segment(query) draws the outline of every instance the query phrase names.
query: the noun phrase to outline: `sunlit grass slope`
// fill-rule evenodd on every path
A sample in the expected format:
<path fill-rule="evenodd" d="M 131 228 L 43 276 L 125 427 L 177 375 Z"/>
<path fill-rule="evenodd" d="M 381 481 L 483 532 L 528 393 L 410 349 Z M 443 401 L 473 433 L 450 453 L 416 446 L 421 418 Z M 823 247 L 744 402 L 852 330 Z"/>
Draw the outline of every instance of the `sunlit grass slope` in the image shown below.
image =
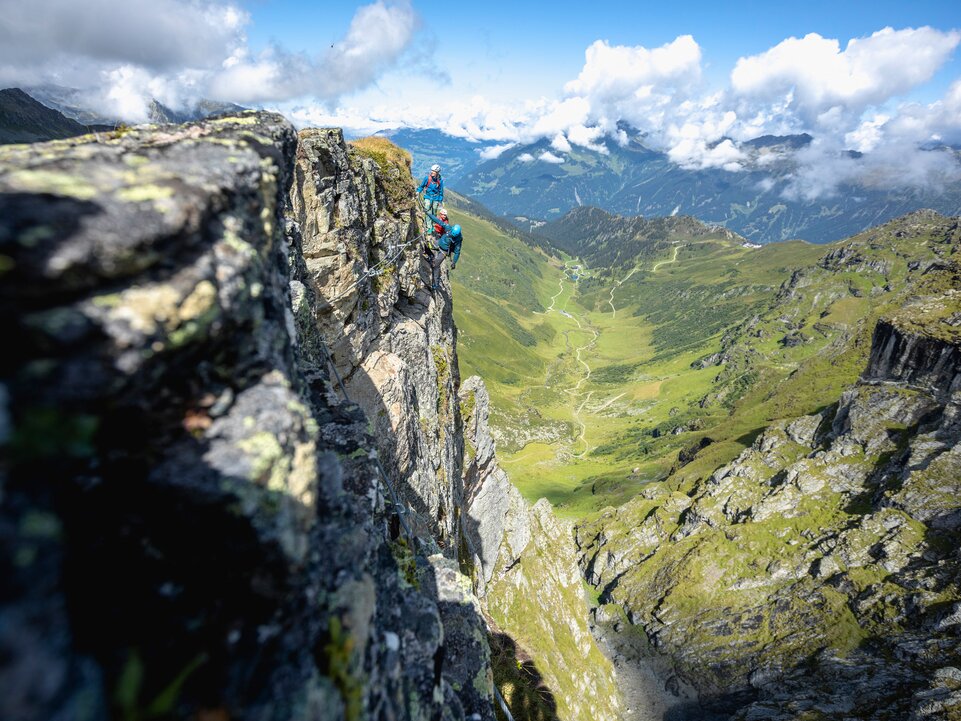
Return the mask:
<path fill-rule="evenodd" d="M 875 320 L 910 294 L 909 265 L 932 261 L 931 245 L 950 232 L 950 222 L 935 215 L 913 215 L 836 244 L 820 247 L 798 241 L 751 248 L 725 232 L 662 236 L 632 263 L 620 262 L 616 270 L 589 267 L 597 252 L 586 244 L 581 258 L 551 258 L 490 224 L 460 213 L 455 219 L 465 227 L 465 273 L 455 272 L 455 315 L 461 334 L 460 357 L 464 371 L 482 374 L 491 391 L 500 459 L 515 485 L 531 500 L 546 496 L 562 514 L 579 517 L 631 499 L 646 482 L 706 475 L 735 456 L 772 420 L 808 413 L 834 402 L 862 370 Z"/>

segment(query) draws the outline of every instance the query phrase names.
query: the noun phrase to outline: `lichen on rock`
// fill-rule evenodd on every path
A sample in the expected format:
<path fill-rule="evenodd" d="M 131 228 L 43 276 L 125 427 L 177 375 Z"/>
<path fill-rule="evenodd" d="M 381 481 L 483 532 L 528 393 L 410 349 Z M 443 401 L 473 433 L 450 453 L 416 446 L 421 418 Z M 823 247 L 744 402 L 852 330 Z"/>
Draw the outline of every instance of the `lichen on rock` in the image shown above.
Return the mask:
<path fill-rule="evenodd" d="M 410 198 L 388 197 L 378 164 L 348 149 L 338 131 L 321 131 L 299 138 L 279 115 L 250 112 L 182 126 L 139 127 L 99 142 L 92 136 L 40 146 L 0 148 L 0 254 L 6 259 L 0 303 L 6 337 L 18 339 L 0 373 L 3 442 L 10 459 L 0 478 L 0 543 L 6 584 L 0 614 L 0 716 L 11 719 L 193 717 L 282 719 L 493 719 L 484 623 L 464 577 L 445 559 L 429 566 L 421 549 L 398 555 L 397 517 L 376 465 L 377 454 L 423 520 L 418 548 L 455 546 L 460 474 L 455 336 L 448 303 L 418 292 L 416 254 L 388 255 L 419 233 Z M 358 400 L 381 366 L 406 372 L 404 388 L 391 376 L 369 393 L 365 409 L 343 400 L 330 381 L 325 342 Z M 444 347 L 450 361 L 440 405 L 430 346 Z M 406 411 L 423 407 L 432 428 L 405 436 Z M 376 289 L 361 275 L 383 260 L 394 269 Z M 409 404 L 393 416 L 375 414 L 384 399 Z"/>

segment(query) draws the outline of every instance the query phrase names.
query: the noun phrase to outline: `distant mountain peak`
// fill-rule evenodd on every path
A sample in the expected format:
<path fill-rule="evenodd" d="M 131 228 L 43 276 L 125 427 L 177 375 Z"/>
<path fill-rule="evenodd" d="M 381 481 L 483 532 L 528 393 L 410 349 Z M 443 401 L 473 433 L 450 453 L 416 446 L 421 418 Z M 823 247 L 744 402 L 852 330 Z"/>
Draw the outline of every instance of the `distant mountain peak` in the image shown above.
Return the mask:
<path fill-rule="evenodd" d="M 72 137 L 90 132 L 88 127 L 66 117 L 61 113 L 44 105 L 19 88 L 0 89 L 0 144 L 15 143 L 27 143 Z"/>
<path fill-rule="evenodd" d="M 756 148 L 767 148 L 780 146 L 792 150 L 796 150 L 808 145 L 813 141 L 813 137 L 806 133 L 780 136 L 776 135 L 763 135 L 739 144 L 743 147 Z"/>

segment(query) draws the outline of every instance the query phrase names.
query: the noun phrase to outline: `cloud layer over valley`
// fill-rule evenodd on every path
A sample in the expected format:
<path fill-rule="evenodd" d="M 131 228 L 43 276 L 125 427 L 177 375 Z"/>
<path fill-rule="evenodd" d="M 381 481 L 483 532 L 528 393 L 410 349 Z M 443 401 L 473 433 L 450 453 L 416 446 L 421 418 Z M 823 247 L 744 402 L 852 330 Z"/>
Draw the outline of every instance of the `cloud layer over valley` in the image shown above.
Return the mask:
<path fill-rule="evenodd" d="M 0 87 L 54 85 L 82 89 L 81 97 L 101 114 L 130 121 L 146 120 L 151 99 L 181 109 L 203 98 L 280 109 L 299 124 L 338 124 L 359 132 L 405 126 L 437 128 L 457 136 L 498 143 L 483 151 L 482 159 L 494 159 L 513 145 L 547 140 L 551 150 L 520 156 L 519 161 L 559 164 L 580 148 L 606 154 L 611 144 L 629 142 L 627 130 L 636 129 L 645 143 L 684 168 L 718 168 L 735 173 L 777 161 L 777 153 L 755 153 L 747 142 L 760 136 L 809 134 L 813 140 L 791 154 L 789 195 L 808 198 L 829 196 L 850 180 L 882 187 L 938 187 L 961 180 L 957 153 L 931 150 L 961 144 L 961 77 L 932 102 L 911 101 L 912 92 L 929 84 L 957 50 L 961 33 L 953 29 L 884 27 L 861 38 L 830 38 L 814 33 L 784 39 L 762 51 L 736 59 L 722 82 L 708 80 L 710 63 L 696 37 L 684 33 L 657 47 L 617 44 L 601 38 L 587 45 L 579 72 L 558 88 L 534 88 L 522 102 L 489 97 L 447 84 L 446 72 L 417 54 L 429 53 L 430 29 L 408 0 L 381 0 L 359 7 L 335 40 L 310 53 L 289 50 L 276 43 L 257 49 L 247 39 L 253 20 L 238 0 L 37 0 L 0 0 Z M 360 92 L 388 79 L 428 77 L 443 89 L 428 103 L 416 95 L 399 102 L 374 104 Z"/>

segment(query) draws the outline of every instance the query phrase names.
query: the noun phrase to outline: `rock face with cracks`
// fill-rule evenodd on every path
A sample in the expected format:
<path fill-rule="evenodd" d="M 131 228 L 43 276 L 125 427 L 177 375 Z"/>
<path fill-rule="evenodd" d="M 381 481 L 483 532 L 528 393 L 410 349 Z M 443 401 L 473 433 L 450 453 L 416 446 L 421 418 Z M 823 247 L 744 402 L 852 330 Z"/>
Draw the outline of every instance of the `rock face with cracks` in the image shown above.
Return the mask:
<path fill-rule="evenodd" d="M 0 475 L 0 717 L 16 721 L 119 718 L 287 719 L 493 719 L 487 630 L 467 580 L 449 558 L 456 555 L 461 479 L 456 356 L 448 286 L 435 298 L 419 289 L 415 246 L 394 251 L 419 233 L 411 205 L 385 184 L 384 168 L 345 145 L 337 130 L 297 135 L 278 115 L 248 113 L 182 126 L 144 127 L 98 142 L 90 138 L 0 149 L 0 301 L 7 347 L 0 376 L 0 436 L 6 452 Z M 376 466 L 377 453 L 417 517 L 416 548 L 402 535 Z M 324 340 L 358 405 L 341 400 L 330 381 Z M 365 269 L 378 264 L 384 273 L 365 277 Z"/>
<path fill-rule="evenodd" d="M 317 329 L 326 338 L 334 361 L 352 399 L 361 406 L 371 421 L 373 437 L 388 472 L 403 480 L 403 496 L 414 510 L 417 525 L 432 535 L 449 556 L 457 555 L 458 511 L 462 503 L 459 423 L 456 390 L 459 384 L 455 329 L 451 307 L 451 291 L 444 267 L 441 290 L 430 293 L 427 266 L 420 259 L 422 237 L 410 175 L 410 156 L 392 146 L 346 145 L 340 130 L 316 129 L 300 133 L 291 198 L 292 216 L 300 227 L 307 275 L 317 297 Z"/>

